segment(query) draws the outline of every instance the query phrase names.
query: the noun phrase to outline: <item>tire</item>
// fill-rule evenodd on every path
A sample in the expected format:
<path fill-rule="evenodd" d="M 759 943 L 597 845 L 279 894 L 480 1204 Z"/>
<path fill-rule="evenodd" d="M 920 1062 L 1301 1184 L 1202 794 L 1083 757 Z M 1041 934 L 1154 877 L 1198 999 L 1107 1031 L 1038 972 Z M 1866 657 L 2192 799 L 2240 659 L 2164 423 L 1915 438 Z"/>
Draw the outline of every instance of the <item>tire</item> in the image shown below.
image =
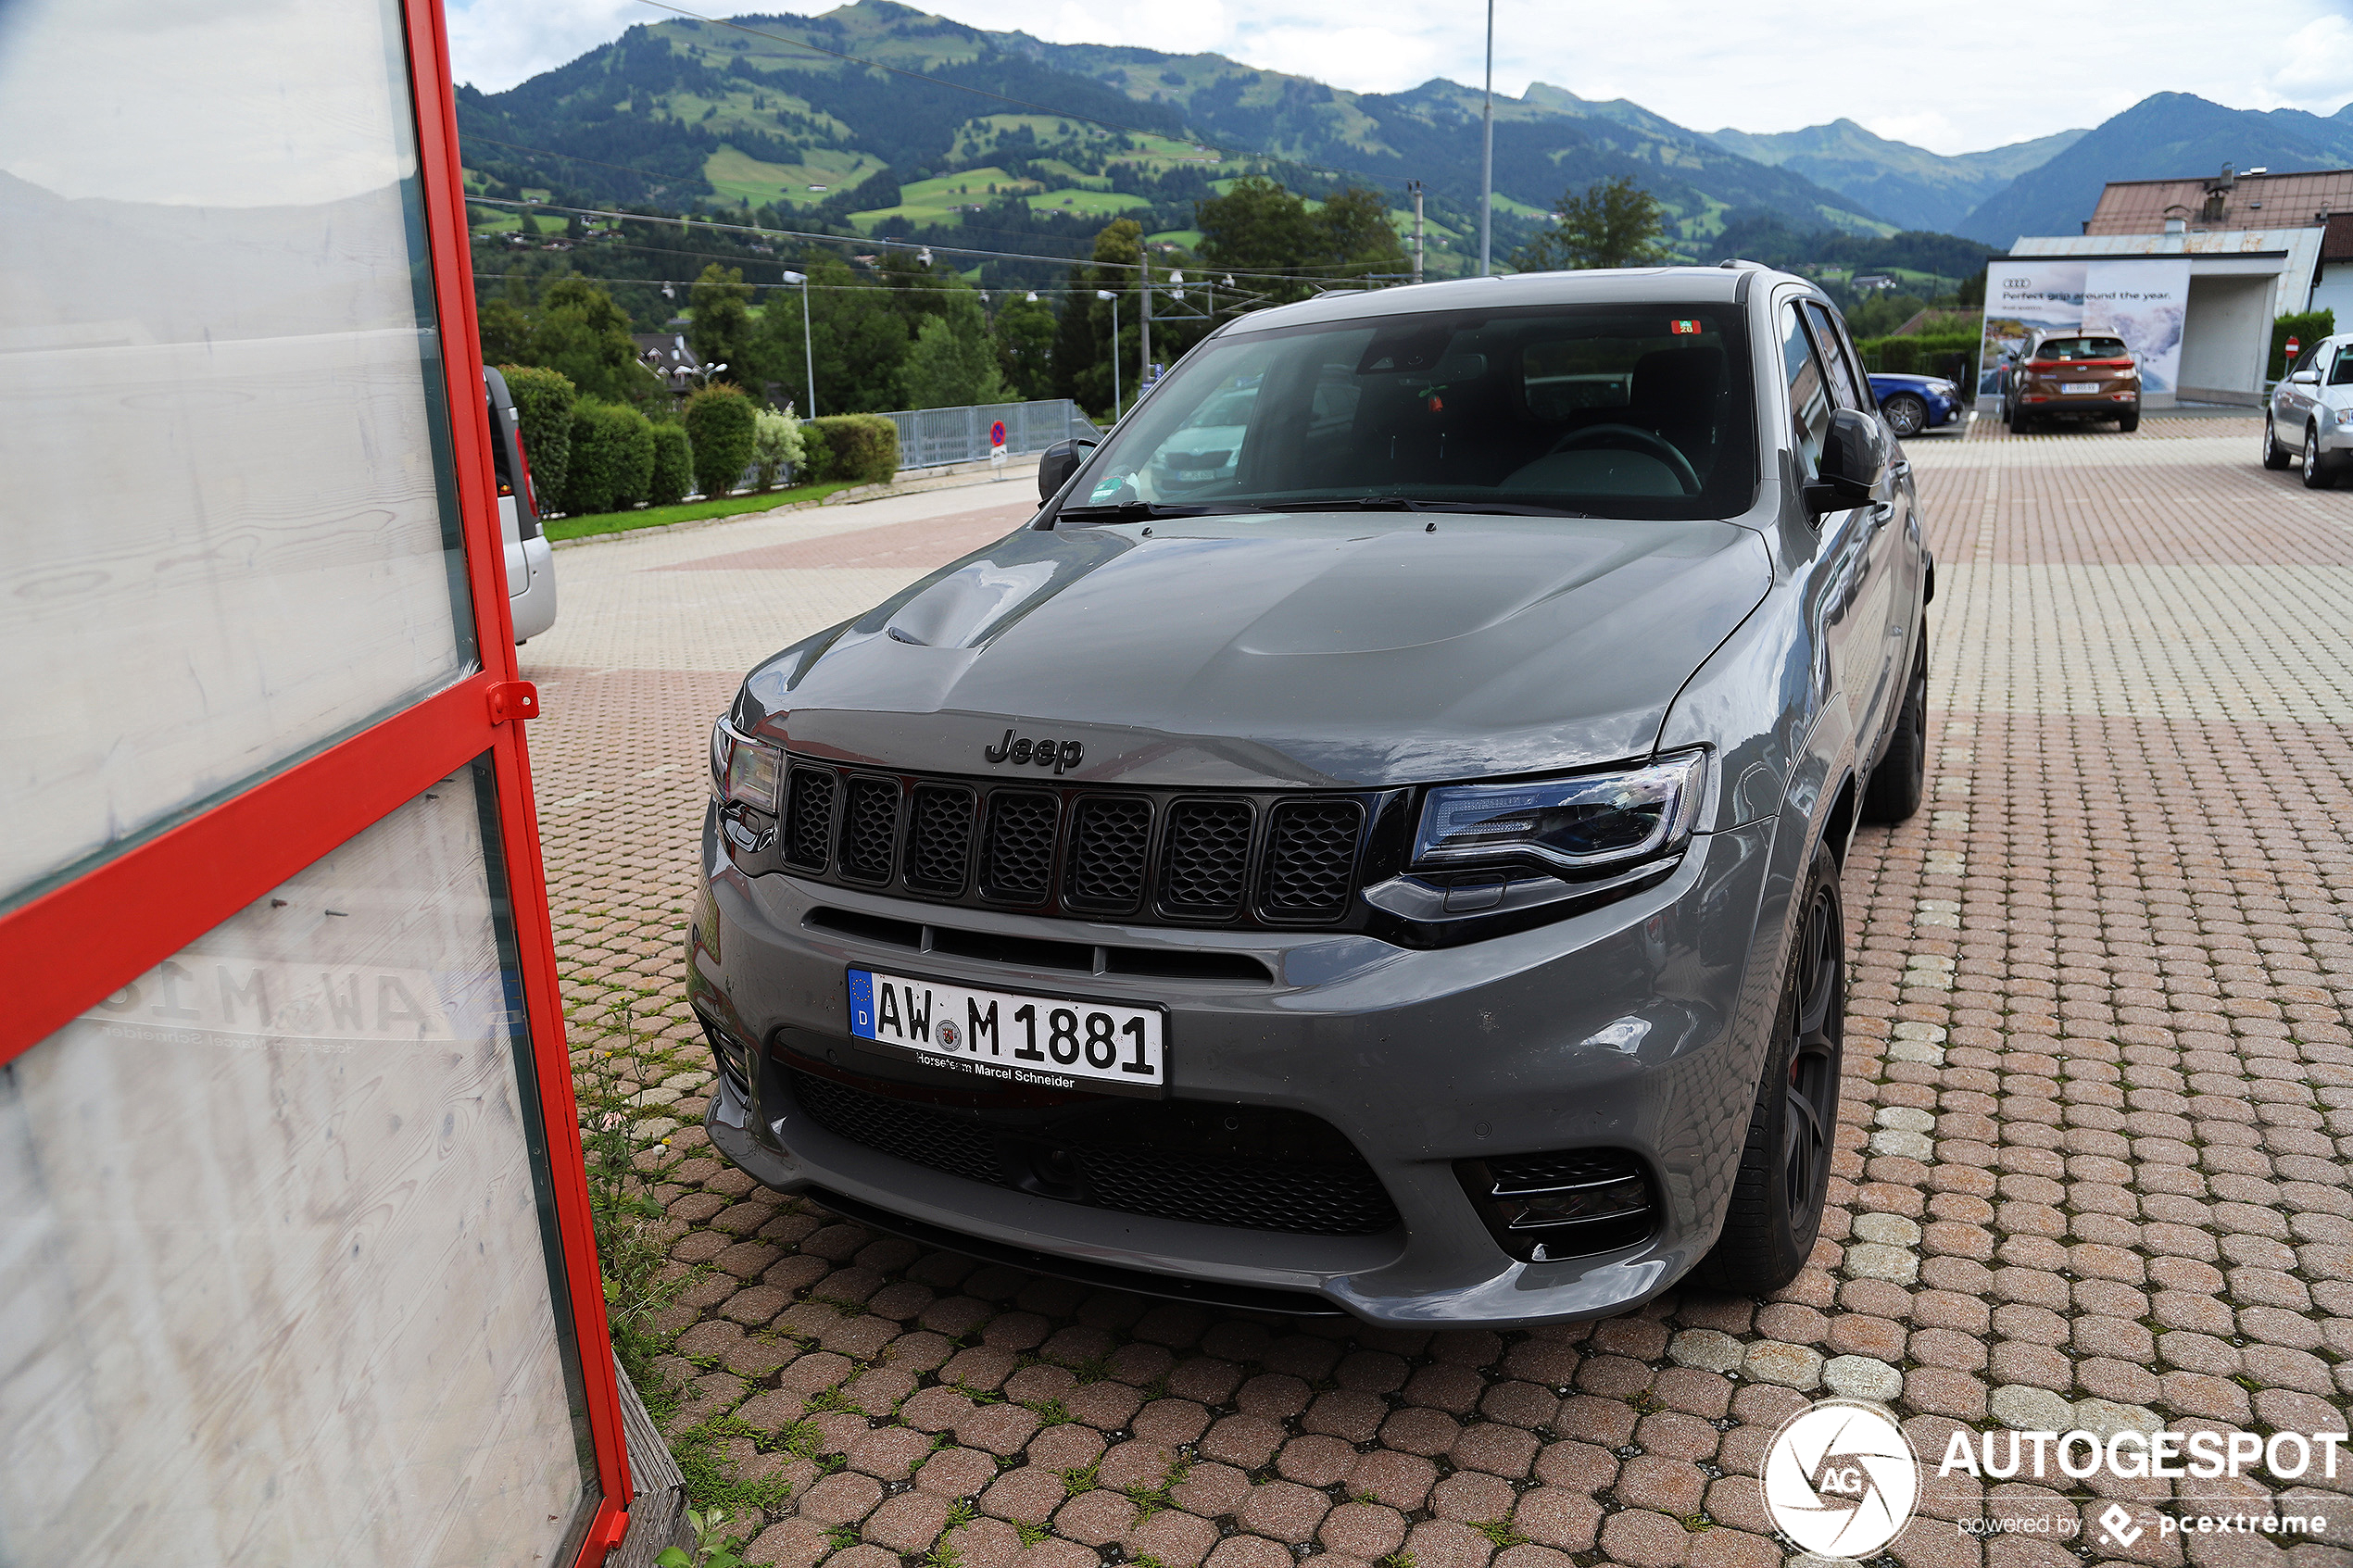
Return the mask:
<path fill-rule="evenodd" d="M 2280 446 L 2277 441 L 2273 415 L 2267 409 L 2262 440 L 2262 465 L 2266 470 L 2280 471 L 2287 470 L 2293 461 L 2292 454 Z"/>
<path fill-rule="evenodd" d="M 1928 413 L 1924 401 L 1911 395 L 1903 394 L 1893 396 L 1881 405 L 1881 411 L 1890 427 L 1900 439 L 1917 434 L 1927 426 Z"/>
<path fill-rule="evenodd" d="M 2334 489 L 2336 483 L 2336 472 L 2327 462 L 2320 449 L 2317 427 L 2308 426 L 2304 447 L 2302 483 L 2305 488 L 2311 490 Z"/>
<path fill-rule="evenodd" d="M 1925 628 L 1907 681 L 1894 733 L 1881 758 L 1872 772 L 1861 804 L 1860 821 L 1882 824 L 1906 821 L 1916 813 L 1924 796 L 1925 714 L 1928 683 Z"/>
<path fill-rule="evenodd" d="M 2138 430 L 2140 422 L 2139 411 L 2135 410 L 2120 416 L 2118 421 L 2119 433 L 2133 433 Z"/>
<path fill-rule="evenodd" d="M 1798 922 L 1734 1185 L 1719 1237 L 1691 1276 L 1703 1286 L 1736 1295 L 1763 1296 L 1781 1288 L 1801 1272 L 1818 1236 L 1835 1144 L 1844 1007 L 1843 935 L 1836 864 L 1827 847 L 1818 845 L 1803 889 Z"/>

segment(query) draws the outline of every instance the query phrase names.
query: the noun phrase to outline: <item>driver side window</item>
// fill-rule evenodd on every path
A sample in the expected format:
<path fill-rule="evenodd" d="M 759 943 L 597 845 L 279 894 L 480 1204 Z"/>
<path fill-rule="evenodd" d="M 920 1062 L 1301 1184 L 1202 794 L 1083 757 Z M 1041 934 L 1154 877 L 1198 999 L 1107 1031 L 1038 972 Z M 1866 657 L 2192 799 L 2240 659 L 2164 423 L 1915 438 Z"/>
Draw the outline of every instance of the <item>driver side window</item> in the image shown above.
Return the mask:
<path fill-rule="evenodd" d="M 1802 482 L 1818 477 L 1818 462 L 1834 406 L 1829 382 L 1794 304 L 1785 304 L 1780 310 L 1782 348 L 1793 423 L 1792 435 L 1800 461 Z"/>

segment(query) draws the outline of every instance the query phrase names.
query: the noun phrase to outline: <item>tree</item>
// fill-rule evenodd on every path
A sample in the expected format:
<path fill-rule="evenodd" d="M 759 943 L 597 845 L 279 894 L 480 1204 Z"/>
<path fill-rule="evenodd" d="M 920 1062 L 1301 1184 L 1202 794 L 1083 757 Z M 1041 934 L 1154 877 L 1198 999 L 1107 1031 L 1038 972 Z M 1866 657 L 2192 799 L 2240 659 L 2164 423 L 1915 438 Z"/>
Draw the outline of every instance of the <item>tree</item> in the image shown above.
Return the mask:
<path fill-rule="evenodd" d="M 515 364 L 526 362 L 533 353 L 532 339 L 534 324 L 530 316 L 511 301 L 502 298 L 484 302 L 477 310 L 480 341 L 484 363 Z"/>
<path fill-rule="evenodd" d="M 629 336 L 630 320 L 598 284 L 569 274 L 549 284 L 531 340 L 531 360 L 566 375 L 585 396 L 635 404 L 659 389 L 659 382 L 638 363 L 636 347 Z"/>
<path fill-rule="evenodd" d="M 1270 284 L 1277 299 L 1296 299 L 1327 283 L 1376 272 L 1405 270 L 1407 264 L 1380 193 L 1363 186 L 1347 185 L 1311 212 L 1304 199 L 1271 179 L 1253 177 L 1239 182 L 1228 194 L 1196 202 L 1196 221 L 1203 235 L 1200 255 L 1212 268 L 1290 274 L 1297 282 Z M 1270 289 L 1268 280 L 1256 280 L 1252 287 Z"/>
<path fill-rule="evenodd" d="M 1513 257 L 1512 266 L 1521 271 L 1640 267 L 1661 264 L 1672 258 L 1664 243 L 1664 210 L 1657 199 L 1625 174 L 1592 183 L 1582 194 L 1564 191 L 1557 221 Z"/>
<path fill-rule="evenodd" d="M 755 407 L 738 387 L 725 383 L 711 383 L 693 393 L 685 403 L 682 419 L 691 445 L 694 476 L 704 496 L 714 499 L 729 494 L 753 458 L 756 431 Z"/>
<path fill-rule="evenodd" d="M 686 334 L 690 345 L 703 364 L 724 364 L 749 381 L 755 325 L 748 309 L 754 291 L 744 282 L 741 269 L 708 263 L 689 293 L 692 321 Z"/>
<path fill-rule="evenodd" d="M 888 410 L 899 407 L 900 369 L 909 348 L 910 333 L 904 319 L 887 293 L 837 257 L 810 256 L 799 264 L 811 280 L 809 340 L 815 363 L 817 397 L 811 398 L 805 369 L 800 301 L 782 293 L 763 314 L 753 347 L 755 373 L 761 381 L 778 383 L 805 417 L 813 409 L 832 413 Z"/>
<path fill-rule="evenodd" d="M 922 320 L 901 370 L 906 408 L 961 407 L 1005 400 L 1006 391 L 978 299 L 968 288 L 947 292 L 944 313 Z"/>
<path fill-rule="evenodd" d="M 1028 401 L 1055 395 L 1053 353 L 1059 323 L 1051 308 L 1042 302 L 1017 298 L 1000 311 L 993 327 L 998 366 L 1012 395 Z"/>

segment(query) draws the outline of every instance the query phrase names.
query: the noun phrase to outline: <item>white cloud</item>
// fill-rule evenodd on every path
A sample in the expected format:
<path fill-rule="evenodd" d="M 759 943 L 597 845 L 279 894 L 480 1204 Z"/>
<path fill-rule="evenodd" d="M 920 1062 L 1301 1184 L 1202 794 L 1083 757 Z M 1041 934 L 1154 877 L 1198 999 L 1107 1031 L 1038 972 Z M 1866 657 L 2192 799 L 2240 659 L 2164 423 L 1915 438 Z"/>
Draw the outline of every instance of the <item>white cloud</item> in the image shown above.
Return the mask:
<path fill-rule="evenodd" d="M 2183 91 L 2242 107 L 2295 106 L 2329 113 L 2353 94 L 2353 29 L 2343 0 L 2243 0 L 2219 23 L 2213 0 L 2142 0 L 2128 24 L 2097 31 L 2093 89 L 2055 90 L 2031 64 L 2061 44 L 2047 0 L 1979 0 L 1961 14 L 1941 6 L 1880 6 L 1860 25 L 1852 7 L 1784 0 L 1687 0 L 1680 6 L 1580 6 L 1571 17 L 1556 0 L 1496 0 L 1496 79 L 1499 92 L 1542 80 L 1589 98 L 1627 97 L 1692 129 L 1789 130 L 1843 117 L 1943 153 L 1970 151 L 2095 123 L 2156 91 Z M 974 27 L 1027 31 L 1053 42 L 1130 44 L 1180 53 L 1213 51 L 1359 91 L 1396 91 L 1439 75 L 1476 85 L 1481 74 L 1483 5 L 1401 0 L 912 0 Z M 667 14 L 631 0 L 451 0 L 450 30 L 459 77 L 495 91 L 575 56 L 630 25 Z M 714 16 L 742 8 L 705 0 Z"/>

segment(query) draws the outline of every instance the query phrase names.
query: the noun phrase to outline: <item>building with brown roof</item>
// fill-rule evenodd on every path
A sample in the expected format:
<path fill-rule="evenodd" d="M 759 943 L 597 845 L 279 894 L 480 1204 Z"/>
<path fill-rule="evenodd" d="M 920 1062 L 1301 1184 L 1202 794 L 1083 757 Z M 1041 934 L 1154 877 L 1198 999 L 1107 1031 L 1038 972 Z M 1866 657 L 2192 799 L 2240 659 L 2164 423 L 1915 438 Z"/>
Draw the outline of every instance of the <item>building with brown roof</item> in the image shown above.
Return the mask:
<path fill-rule="evenodd" d="M 2353 212 L 2353 169 L 2275 173 L 2260 169 L 2238 173 L 2227 168 L 2209 176 L 2110 182 L 2082 230 L 2085 235 L 2154 234 L 2173 232 L 2262 231 L 2314 227 L 2325 223 L 2333 213 Z"/>

